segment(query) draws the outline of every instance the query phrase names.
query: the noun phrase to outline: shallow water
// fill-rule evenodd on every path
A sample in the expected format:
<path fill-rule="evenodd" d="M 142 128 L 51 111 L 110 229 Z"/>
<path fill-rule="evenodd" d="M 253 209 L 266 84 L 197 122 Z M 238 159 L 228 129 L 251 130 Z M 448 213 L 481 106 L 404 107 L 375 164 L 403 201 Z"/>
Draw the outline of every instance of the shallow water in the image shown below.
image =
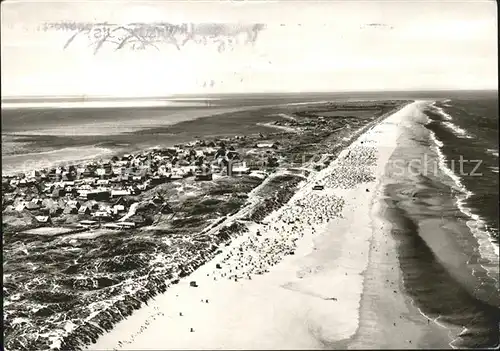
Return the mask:
<path fill-rule="evenodd" d="M 428 118 L 423 112 L 415 115 L 405 126 L 406 130 L 387 167 L 388 176 L 385 180 L 385 192 L 389 218 L 393 226 L 392 233 L 397 243 L 398 260 L 403 274 L 404 288 L 422 313 L 432 319 L 436 319 L 455 334 L 451 347 L 491 347 L 497 345 L 500 335 L 499 327 L 500 319 L 500 301 L 498 297 L 498 256 L 484 254 L 478 235 L 471 231 L 469 223 L 475 220 L 461 210 L 458 201 L 465 196 L 467 189 L 454 174 L 443 168 L 440 151 L 426 126 Z M 456 332 L 457 328 L 463 332 L 459 336 Z"/>

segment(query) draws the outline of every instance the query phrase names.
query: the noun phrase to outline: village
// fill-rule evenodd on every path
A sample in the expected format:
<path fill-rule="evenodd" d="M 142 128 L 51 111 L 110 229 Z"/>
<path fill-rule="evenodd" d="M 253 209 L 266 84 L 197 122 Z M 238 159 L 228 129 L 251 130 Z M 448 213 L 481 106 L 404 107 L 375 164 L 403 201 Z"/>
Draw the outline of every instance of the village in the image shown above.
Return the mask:
<path fill-rule="evenodd" d="M 172 209 L 166 200 L 159 194 L 142 203 L 134 202 L 134 197 L 161 184 L 191 178 L 197 181 L 211 181 L 217 177 L 246 175 L 263 181 L 267 176 L 267 172 L 256 169 L 252 172 L 233 144 L 244 142 L 244 138 L 236 137 L 221 139 L 217 143 L 198 140 L 186 145 L 177 145 L 171 148 L 157 148 L 134 155 L 128 154 L 105 161 L 97 161 L 82 165 L 53 168 L 49 170 L 35 170 L 29 173 L 3 177 L 2 181 L 4 218 L 9 213 L 29 213 L 41 227 L 52 226 L 60 224 L 76 224 L 76 227 L 67 227 L 70 231 L 98 228 L 117 230 L 130 229 L 152 224 L 153 217 L 141 213 L 140 209 L 147 209 L 149 213 L 171 213 Z M 268 155 L 274 155 L 279 143 L 272 142 L 255 144 L 254 147 Z M 269 167 L 277 165 L 273 157 L 269 156 Z M 75 223 L 71 220 L 76 218 L 80 220 Z M 41 231 L 36 229 L 33 234 Z"/>
<path fill-rule="evenodd" d="M 270 116 L 262 131 L 229 137 L 225 134 L 202 138 L 193 135 L 190 142 L 116 154 L 108 159 L 56 167 L 2 177 L 2 236 L 4 247 L 4 301 L 6 334 L 13 335 L 8 344 L 10 349 L 50 349 L 50 338 L 40 339 L 35 331 L 49 323 L 51 330 L 64 330 L 66 321 L 86 321 L 64 338 L 63 349 L 78 349 L 84 344 L 94 342 L 97 337 L 151 298 L 189 275 L 206 262 L 220 253 L 236 238 L 243 237 L 253 225 L 263 226 L 272 233 L 289 235 L 294 232 L 270 222 L 269 216 L 287 204 L 299 189 L 307 188 L 308 178 L 324 168 L 360 133 L 385 115 L 405 102 L 391 102 L 339 103 L 320 106 L 287 106 L 261 112 Z M 328 193 L 328 181 L 349 183 L 351 178 L 340 172 L 325 178 L 324 183 L 311 184 L 314 192 L 325 200 L 312 212 L 323 219 L 340 212 L 341 204 Z M 239 255 L 255 250 L 263 254 L 270 265 L 277 261 L 279 255 L 294 255 L 294 242 L 282 243 L 266 240 L 265 229 L 255 235 L 263 241 L 261 247 L 253 240 Z M 222 256 L 213 278 L 235 278 L 233 273 L 224 270 L 231 264 Z M 313 216 L 307 208 L 301 207 L 291 214 L 288 223 L 298 223 L 297 216 Z M 247 274 L 264 274 L 268 267 L 247 262 Z M 16 323 L 24 317 L 31 323 Z"/>
<path fill-rule="evenodd" d="M 104 231 L 124 231 L 147 226 L 153 228 L 168 215 L 171 223 L 182 222 L 176 214 L 179 202 L 190 203 L 189 198 L 194 198 L 191 208 L 211 194 L 209 188 L 227 187 L 228 191 L 219 191 L 220 194 L 236 191 L 238 179 L 245 178 L 248 182 L 242 193 L 249 192 L 277 170 L 284 169 L 292 173 L 303 172 L 305 163 L 314 155 L 320 157 L 307 165 L 317 172 L 328 165 L 335 148 L 342 144 L 337 142 L 350 133 L 352 127 L 357 128 L 367 122 L 362 115 L 368 113 L 370 121 L 375 116 L 394 107 L 394 101 L 375 104 L 369 102 L 358 105 L 345 104 L 342 109 L 335 105 L 305 110 L 302 108 L 277 115 L 276 121 L 266 124 L 271 129 L 279 131 L 274 133 L 215 138 L 211 140 L 198 138 L 190 142 L 162 148 L 157 147 L 133 154 L 116 155 L 107 160 L 98 160 L 82 164 L 62 166 L 2 177 L 3 232 L 20 233 L 50 236 L 97 230 Z M 239 198 L 231 204 L 235 211 L 243 205 L 244 194 L 236 194 Z M 334 135 L 333 145 L 325 144 L 329 135 Z M 175 196 L 165 188 L 165 184 L 176 190 Z M 206 201 L 222 201 L 212 197 Z M 182 192 L 191 194 L 182 197 Z M 195 189 L 191 193 L 185 189 Z"/>

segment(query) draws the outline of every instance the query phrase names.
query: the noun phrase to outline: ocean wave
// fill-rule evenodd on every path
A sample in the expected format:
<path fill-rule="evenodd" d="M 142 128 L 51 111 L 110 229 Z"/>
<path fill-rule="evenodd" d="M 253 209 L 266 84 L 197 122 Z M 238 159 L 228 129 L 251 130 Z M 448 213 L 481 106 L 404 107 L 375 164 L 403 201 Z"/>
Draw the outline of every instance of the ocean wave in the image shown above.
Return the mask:
<path fill-rule="evenodd" d="M 453 123 L 448 121 L 444 122 L 442 122 L 447 128 L 451 129 L 456 136 L 461 138 L 472 139 L 472 135 L 471 137 L 465 130 Z"/>
<path fill-rule="evenodd" d="M 457 196 L 457 206 L 461 212 L 470 218 L 466 223 L 469 229 L 476 239 L 479 245 L 479 252 L 481 257 L 487 261 L 487 264 L 480 264 L 488 273 L 488 276 L 498 282 L 499 276 L 499 260 L 500 250 L 499 245 L 494 242 L 492 236 L 486 222 L 478 215 L 472 212 L 472 210 L 466 205 L 466 201 L 471 196 Z"/>
<path fill-rule="evenodd" d="M 418 222 L 401 204 L 396 195 L 400 189 L 406 186 L 399 184 L 393 184 L 386 189 L 387 212 L 391 219 L 392 234 L 398 245 L 398 259 L 400 263 L 402 283 L 410 299 L 411 303 L 426 319 L 447 330 L 451 341 L 449 344 L 453 349 L 490 346 L 496 335 L 494 326 L 498 318 L 493 314 L 498 313 L 498 308 L 481 300 L 462 285 L 436 255 L 432 248 L 420 233 L 421 229 Z M 468 337 L 465 333 L 466 329 L 473 330 L 474 338 Z"/>
<path fill-rule="evenodd" d="M 450 107 L 452 106 L 448 103 L 452 101 L 451 99 L 446 99 L 442 101 L 441 104 L 446 107 Z"/>
<path fill-rule="evenodd" d="M 454 133 L 457 137 L 471 139 L 472 137 L 467 132 L 467 131 L 453 123 L 451 121 L 453 118 L 450 114 L 446 113 L 442 107 L 436 106 L 436 102 L 433 102 L 433 103 L 429 105 L 433 112 L 443 119 L 442 124 L 444 125 Z M 449 107 L 451 106 L 447 106 L 445 107 Z"/>
<path fill-rule="evenodd" d="M 430 138 L 434 144 L 434 149 L 438 157 L 438 164 L 440 168 L 454 183 L 456 187 L 461 193 L 466 194 L 467 198 L 474 194 L 468 190 L 463 184 L 459 176 L 456 175 L 452 169 L 447 166 L 446 161 L 446 157 L 442 151 L 442 147 L 444 146 L 443 142 L 438 139 L 433 131 L 429 130 L 430 134 Z"/>
<path fill-rule="evenodd" d="M 479 250 L 481 257 L 487 260 L 488 264 L 481 266 L 487 271 L 489 276 L 497 281 L 499 272 L 498 266 L 499 264 L 499 246 L 493 240 L 486 223 L 480 216 L 472 212 L 470 208 L 466 206 L 467 200 L 474 194 L 464 186 L 459 176 L 452 171 L 446 164 L 446 157 L 442 151 L 443 142 L 437 138 L 435 133 L 429 129 L 429 134 L 432 141 L 439 160 L 438 164 L 441 169 L 455 184 L 460 191 L 456 193 L 457 205 L 460 211 L 470 219 L 466 223 L 473 236 L 475 237 L 479 245 Z"/>
<path fill-rule="evenodd" d="M 485 151 L 489 154 L 498 158 L 499 156 L 499 151 L 495 149 L 488 149 Z"/>
<path fill-rule="evenodd" d="M 445 112 L 444 109 L 438 106 L 436 106 L 436 101 L 429 105 L 429 106 L 432 110 L 438 114 L 445 120 L 450 121 L 453 119 L 452 116 Z"/>

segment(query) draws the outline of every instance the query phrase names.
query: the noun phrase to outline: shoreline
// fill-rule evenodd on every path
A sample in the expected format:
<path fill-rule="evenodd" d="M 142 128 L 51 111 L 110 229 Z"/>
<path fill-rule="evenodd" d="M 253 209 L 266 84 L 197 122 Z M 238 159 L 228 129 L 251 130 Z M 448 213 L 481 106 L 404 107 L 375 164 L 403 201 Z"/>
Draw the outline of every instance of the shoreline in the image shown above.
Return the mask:
<path fill-rule="evenodd" d="M 373 348 L 394 348 L 405 349 L 424 348 L 451 349 L 450 344 L 453 340 L 447 328 L 434 319 L 429 318 L 417 307 L 405 291 L 403 278 L 397 253 L 397 245 L 391 233 L 394 227 L 390 218 L 386 212 L 388 207 L 384 200 L 385 186 L 384 181 L 382 180 L 377 184 L 376 195 L 372 198 L 370 216 L 373 235 L 370 241 L 370 264 L 364 274 L 364 286 L 360 309 L 361 321 L 359 328 L 348 349 Z M 387 294 L 378 297 L 373 291 L 380 290 L 380 284 L 389 284 Z M 376 327 L 381 324 L 388 325 L 388 329 Z M 399 315 L 395 311 L 400 311 Z"/>
<path fill-rule="evenodd" d="M 218 250 L 239 234 L 248 232 L 248 224 L 255 220 L 260 226 L 262 218 L 288 201 L 295 191 L 294 184 L 302 178 L 293 168 L 287 171 L 284 169 L 295 164 L 293 158 L 287 158 L 283 165 L 274 170 L 279 172 L 286 171 L 283 175 L 274 177 L 267 188 L 255 199 L 259 203 L 255 210 L 249 209 L 248 203 L 253 205 L 256 201 L 246 201 L 247 205 L 242 208 L 243 216 L 233 216 L 227 205 L 243 202 L 232 195 L 228 201 L 224 196 L 222 213 L 227 215 L 215 221 L 197 235 L 192 235 L 194 230 L 186 232 L 188 225 L 199 223 L 198 217 L 188 218 L 190 214 L 200 210 L 192 206 L 171 223 L 166 219 L 157 227 L 144 227 L 136 233 L 132 232 L 128 236 L 120 233 L 103 240 L 102 245 L 99 240 L 87 245 L 101 248 L 117 241 L 121 243 L 117 249 L 108 248 L 112 254 L 121 252 L 127 247 L 147 246 L 152 245 L 165 253 L 156 258 L 152 250 L 123 257 L 119 255 L 108 258 L 105 253 L 95 255 L 95 264 L 80 262 L 78 266 L 88 267 L 102 265 L 115 265 L 120 260 L 140 265 L 137 270 L 126 270 L 127 275 L 137 275 L 137 279 L 123 281 L 123 277 L 112 272 L 96 270 L 82 280 L 84 291 L 88 284 L 96 284 L 99 289 L 96 295 L 103 296 L 103 300 L 89 300 L 87 307 L 70 310 L 71 320 L 64 318 L 54 323 L 50 333 L 37 335 L 36 329 L 32 328 L 32 340 L 26 332 L 25 339 L 18 342 L 23 346 L 30 342 L 34 345 L 40 336 L 45 339 L 47 348 L 84 347 L 112 329 L 114 325 L 128 316 L 146 303 L 150 303 L 152 297 L 169 289 L 178 283 L 178 278 L 185 277 L 216 255 Z M 409 101 L 396 101 L 392 100 L 380 104 L 373 116 L 358 122 L 352 122 L 351 128 L 338 132 L 337 126 L 345 122 L 333 120 L 327 123 L 329 128 L 314 127 L 304 134 L 299 134 L 299 138 L 285 137 L 283 133 L 269 133 L 266 138 L 280 137 L 282 151 L 292 156 L 296 153 L 323 153 L 325 148 L 331 152 L 320 166 L 312 159 L 302 160 L 318 171 L 325 166 L 356 138 L 388 115 L 407 105 Z M 212 197 L 220 192 L 220 186 L 227 186 L 231 189 L 249 190 L 252 186 L 246 179 L 240 186 L 236 179 L 223 181 L 219 185 L 217 176 L 215 180 L 217 187 L 210 191 L 211 183 L 195 183 L 193 179 L 183 180 L 190 184 L 190 189 L 201 187 L 197 193 L 189 192 L 189 196 L 208 194 Z M 273 266 L 295 249 L 295 243 L 289 240 L 272 255 Z M 78 241 L 63 237 L 53 243 L 37 242 L 29 247 L 38 250 L 49 245 L 56 247 L 68 242 L 80 250 Z M 238 140 L 238 136 L 224 140 L 237 143 L 237 148 L 255 149 L 254 138 L 263 138 L 263 135 L 254 135 L 242 143 Z M 173 187 L 178 187 L 177 181 L 154 188 L 178 205 L 177 197 L 171 199 Z M 21 222 L 14 214 L 9 212 L 11 229 L 29 220 L 26 225 L 34 225 L 32 218 L 27 218 L 28 213 L 24 210 Z M 55 219 L 57 225 L 71 223 L 82 219 L 82 215 L 68 216 L 63 215 Z M 251 273 L 259 275 L 268 271 L 269 260 L 260 267 L 256 267 Z M 139 201 L 150 200 L 155 192 L 151 189 L 138 196 Z M 144 254 L 156 268 L 154 273 L 149 272 L 148 265 L 143 268 Z M 73 292 L 68 289 L 61 289 L 66 294 L 77 294 L 81 292 L 81 288 Z M 18 311 L 14 302 L 9 310 L 14 316 Z M 191 127 L 193 122 L 181 124 L 177 129 Z M 22 235 L 18 238 L 12 237 L 12 244 L 24 240 Z M 309 211 L 309 217 L 324 210 Z M 15 326 L 20 331 L 28 330 L 26 326 Z M 305 119 L 305 126 L 316 123 Z M 80 319 L 72 317 L 80 310 Z M 14 294 L 16 287 L 11 287 L 9 294 Z M 318 110 L 323 111 L 332 106 L 324 106 Z M 65 275 L 58 277 L 65 284 Z M 57 312 L 60 318 L 66 312 Z M 359 174 L 360 180 L 367 175 Z M 325 171 L 317 173 L 326 176 Z M 289 229 L 290 218 L 286 224 Z M 47 313 L 46 307 L 42 312 L 38 313 Z M 176 247 L 182 250 L 174 252 Z M 61 303 L 57 308 L 64 308 Z M 255 118 L 251 115 L 245 118 Z M 201 139 L 200 143 L 207 142 Z M 301 217 L 299 212 L 296 217 Z"/>
<path fill-rule="evenodd" d="M 367 190 L 375 198 L 386 163 L 396 145 L 396 134 L 380 133 L 380 126 L 388 126 L 416 103 L 412 102 L 366 131 L 337 157 L 333 164 L 308 181 L 309 185 L 323 178 L 327 184 L 336 180 L 331 174 L 351 152 L 356 153 L 363 141 L 370 145 L 377 141 L 390 144 L 384 146 L 385 155 L 379 155 L 375 169 L 376 178 L 367 184 L 359 183 L 343 189 L 334 187 L 324 191 L 332 197 L 339 196 L 346 200 L 344 212 L 327 224 L 312 223 L 312 232 L 301 238 L 293 256 L 285 257 L 276 267 L 270 268 L 268 274 L 236 282 L 213 281 L 214 265 L 227 250 L 236 249 L 246 237 L 252 236 L 252 231 L 234 240 L 225 251 L 198 269 L 188 279 L 197 281 L 199 288 L 192 288 L 183 280 L 156 298 L 143 309 L 121 322 L 110 332 L 100 337 L 88 350 L 104 349 L 153 348 L 158 345 L 167 345 L 171 348 L 319 348 L 362 343 L 367 333 L 370 340 L 374 332 L 358 327 L 358 310 L 362 309 L 360 326 L 364 326 L 371 321 L 366 315 L 367 297 L 363 282 L 369 281 L 369 274 L 362 278 L 363 272 L 373 270 L 376 265 L 373 257 L 369 258 L 370 247 L 369 240 L 373 239 L 372 227 L 359 218 L 366 218 L 374 206 L 364 201 Z M 267 222 L 280 223 L 278 217 L 296 203 L 311 197 L 310 185 L 300 189 L 284 207 L 268 217 Z M 193 316 L 182 319 L 174 306 L 183 306 L 195 305 L 204 295 L 210 300 L 209 304 L 200 305 L 199 311 L 192 311 Z M 379 297 L 392 292 L 392 288 L 379 284 L 373 288 Z M 391 343 L 391 347 L 413 347 L 417 341 L 412 344 L 399 338 Z M 374 331 L 393 330 L 385 317 Z M 388 239 L 385 246 L 379 241 L 379 245 L 387 253 L 392 250 Z M 261 326 L 254 322 L 260 318 L 267 321 Z M 232 326 L 233 336 L 229 335 L 229 326 L 237 322 L 237 327 Z M 193 333 L 189 333 L 188 323 L 195 325 Z M 282 329 L 284 325 L 288 325 L 289 335 Z M 290 310 L 291 306 L 303 306 L 297 310 Z M 412 311 L 409 317 L 419 319 Z M 270 308 L 274 314 L 266 316 Z M 329 294 L 336 300 L 330 301 Z M 437 331 L 438 339 L 442 336 Z"/>
<path fill-rule="evenodd" d="M 151 124 L 151 120 L 144 120 L 145 125 L 140 125 L 141 120 L 122 121 L 121 126 L 122 130 L 116 134 L 103 131 L 96 132 L 96 126 L 89 124 L 93 129 L 82 134 L 74 134 L 74 127 L 68 126 L 64 128 L 71 133 L 62 133 L 65 129 L 57 128 L 55 129 L 45 128 L 41 130 L 23 131 L 13 131 L 2 133 L 2 137 L 9 137 L 14 139 L 23 137 L 36 138 L 52 136 L 61 137 L 69 137 L 73 136 L 82 137 L 88 137 L 94 135 L 100 136 L 111 135 L 124 136 L 128 134 L 140 133 L 145 131 L 174 126 L 179 123 L 217 116 L 232 113 L 255 110 L 257 109 L 276 106 L 277 105 L 254 105 L 256 106 L 233 107 L 214 107 L 202 109 L 189 109 L 176 111 L 172 113 L 167 110 L 165 113 L 169 116 L 169 121 L 157 116 L 157 124 Z M 2 176 L 9 176 L 17 173 L 29 171 L 36 169 L 30 166 L 22 166 L 26 161 L 18 161 L 10 165 L 5 162 L 10 159 L 14 160 L 36 155 L 42 156 L 54 154 L 60 152 L 65 156 L 63 161 L 45 161 L 34 162 L 28 161 L 30 165 L 34 163 L 38 165 L 44 165 L 40 168 L 45 168 L 98 160 L 103 157 L 126 153 L 130 151 L 134 152 L 141 151 L 141 149 L 127 147 L 114 149 L 99 146 L 105 142 L 100 141 L 91 145 L 85 145 L 47 150 L 38 152 L 29 151 L 24 153 L 6 154 L 2 154 L 2 160 L 4 164 L 2 171 Z M 63 152 L 67 149 L 85 151 L 90 148 L 103 150 L 91 158 L 75 156 L 75 152 Z M 108 121 L 100 124 L 105 128 L 112 127 L 112 132 L 117 130 L 116 125 Z M 14 140 L 9 143 L 18 144 L 26 143 L 26 141 L 20 142 Z M 170 147 L 174 142 L 165 144 Z M 7 173 L 4 169 L 10 169 Z M 139 121 L 139 127 L 136 125 Z"/>

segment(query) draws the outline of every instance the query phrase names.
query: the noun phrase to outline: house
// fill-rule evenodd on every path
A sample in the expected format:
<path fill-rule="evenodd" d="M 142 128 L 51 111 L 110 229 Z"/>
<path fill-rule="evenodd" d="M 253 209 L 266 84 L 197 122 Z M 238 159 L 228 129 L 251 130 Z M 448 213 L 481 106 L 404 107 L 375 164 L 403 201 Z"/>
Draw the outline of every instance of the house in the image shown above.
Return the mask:
<path fill-rule="evenodd" d="M 105 190 L 94 190 L 96 191 L 91 191 L 87 193 L 87 199 L 92 200 L 100 201 L 104 201 L 109 200 L 111 193 L 111 191 Z"/>
<path fill-rule="evenodd" d="M 87 178 L 91 177 L 95 176 L 95 172 L 91 169 L 87 168 L 80 174 L 85 178 L 83 179 L 89 179 Z"/>
<path fill-rule="evenodd" d="M 111 198 L 115 198 L 120 197 L 131 195 L 131 194 L 130 190 L 126 189 L 118 189 L 116 190 L 111 190 Z"/>
<path fill-rule="evenodd" d="M 128 219 L 129 222 L 133 222 L 136 226 L 145 225 L 149 222 L 148 221 L 144 216 L 137 214 L 134 215 L 128 218 Z"/>
<path fill-rule="evenodd" d="M 170 177 L 171 180 L 180 180 L 184 178 L 182 170 L 178 168 L 172 168 L 172 171 Z"/>
<path fill-rule="evenodd" d="M 213 176 L 211 172 L 206 172 L 208 173 L 202 172 L 195 174 L 195 180 L 198 181 L 211 181 L 213 178 Z"/>
<path fill-rule="evenodd" d="M 128 174 L 124 174 L 120 176 L 120 181 L 123 182 L 127 182 L 131 180 L 131 176 L 128 175 Z"/>
<path fill-rule="evenodd" d="M 95 170 L 95 174 L 99 177 L 104 177 L 106 173 L 106 170 L 103 168 L 98 168 Z"/>
<path fill-rule="evenodd" d="M 84 215 L 90 215 L 91 213 L 91 209 L 87 206 L 84 205 L 79 208 L 78 213 Z"/>
<path fill-rule="evenodd" d="M 212 147 L 208 147 L 203 150 L 204 155 L 211 156 L 216 155 L 214 154 L 218 151 L 214 148 Z"/>
<path fill-rule="evenodd" d="M 112 210 L 114 214 L 119 214 L 117 213 L 125 211 L 125 207 L 126 206 L 118 204 L 120 205 L 114 205 L 112 209 Z"/>
<path fill-rule="evenodd" d="M 87 196 L 90 191 L 88 190 L 78 190 L 78 198 L 84 200 L 88 199 L 87 198 Z"/>
<path fill-rule="evenodd" d="M 136 187 L 140 190 L 146 190 L 148 188 L 149 184 L 149 182 L 145 182 L 142 184 L 140 184 Z"/>
<path fill-rule="evenodd" d="M 76 207 L 78 210 L 80 207 L 81 206 L 79 202 L 75 200 L 69 200 L 67 203 L 67 205 Z"/>
<path fill-rule="evenodd" d="M 248 174 L 250 173 L 250 169 L 251 168 L 247 167 L 246 162 L 239 163 L 231 162 L 230 174 L 233 175 L 237 175 Z"/>
<path fill-rule="evenodd" d="M 164 183 L 167 179 L 164 175 L 163 177 L 164 172 L 162 175 L 163 176 L 157 175 L 153 176 L 151 179 L 151 184 L 154 185 L 158 185 Z"/>
<path fill-rule="evenodd" d="M 38 223 L 47 224 L 52 224 L 50 217 L 51 216 L 35 216 L 35 220 L 36 219 Z"/>
<path fill-rule="evenodd" d="M 122 226 L 120 224 L 116 223 L 107 223 L 102 226 L 107 229 L 118 230 L 122 229 Z"/>
<path fill-rule="evenodd" d="M 92 190 L 92 186 L 88 184 L 82 184 L 78 186 L 77 189 L 78 192 L 83 190 L 90 191 Z"/>
<path fill-rule="evenodd" d="M 122 172 L 122 167 L 118 166 L 112 167 L 112 170 L 111 170 L 114 175 L 121 175 L 123 171 Z"/>
<path fill-rule="evenodd" d="M 92 220 L 83 220 L 79 222 L 79 224 L 86 225 L 93 225 L 98 224 L 98 221 Z"/>
<path fill-rule="evenodd" d="M 109 213 L 112 212 L 111 206 L 108 204 L 103 204 L 101 203 L 98 210 L 101 211 L 105 211 Z"/>
<path fill-rule="evenodd" d="M 76 170 L 76 172 L 79 178 L 83 176 L 83 175 L 86 170 L 85 166 L 81 165 L 83 166 L 78 166 Z"/>
<path fill-rule="evenodd" d="M 15 211 L 19 212 L 23 211 L 26 207 L 26 204 L 23 202 L 20 203 L 15 206 Z"/>
<path fill-rule="evenodd" d="M 93 213 L 92 212 L 92 216 L 99 219 L 107 220 L 111 220 L 112 218 L 110 214 L 108 212 L 104 211 L 97 211 Z"/>
<path fill-rule="evenodd" d="M 59 188 L 54 188 L 54 190 L 52 192 L 51 197 L 53 198 L 57 198 L 65 195 L 65 191 L 63 189 Z"/>
<path fill-rule="evenodd" d="M 88 200 L 90 201 L 85 202 L 83 205 L 91 209 L 91 210 L 95 210 L 99 208 L 99 205 L 97 201 L 93 200 Z"/>
<path fill-rule="evenodd" d="M 39 171 L 35 170 L 34 170 L 27 172 L 26 176 L 29 177 L 36 178 L 34 177 L 39 177 L 40 175 Z"/>
<path fill-rule="evenodd" d="M 113 184 L 119 183 L 121 182 L 121 178 L 120 176 L 116 176 L 109 179 L 110 184 L 111 183 L 115 183 Z"/>
<path fill-rule="evenodd" d="M 84 183 L 89 185 L 91 184 L 95 184 L 97 180 L 97 178 L 92 178 L 86 177 L 88 178 L 84 178 L 83 181 Z"/>
<path fill-rule="evenodd" d="M 128 161 L 118 161 L 114 162 L 114 167 L 118 168 L 119 166 L 121 171 L 121 167 L 124 167 L 128 165 Z"/>
<path fill-rule="evenodd" d="M 77 191 L 75 187 L 71 186 L 65 186 L 64 190 L 65 194 L 69 194 L 73 195 L 77 193 Z"/>
<path fill-rule="evenodd" d="M 132 181 L 139 182 L 143 180 L 143 177 L 139 175 L 133 175 L 132 177 Z"/>
<path fill-rule="evenodd" d="M 40 206 L 40 204 L 41 206 L 43 202 L 42 199 L 38 198 L 34 198 L 30 201 L 33 203 Z"/>
<path fill-rule="evenodd" d="M 120 222 L 121 225 L 126 229 L 130 229 L 135 227 L 136 226 L 134 222 Z"/>
<path fill-rule="evenodd" d="M 268 176 L 266 172 L 262 171 L 252 171 L 249 175 L 250 177 L 259 179 L 264 180 Z"/>
<path fill-rule="evenodd" d="M 92 220 L 82 220 L 84 221 L 80 221 L 78 226 L 80 227 L 87 228 L 97 227 L 98 225 L 98 221 Z"/>
<path fill-rule="evenodd" d="M 43 192 L 49 194 L 47 193 L 52 193 L 54 189 L 55 188 L 53 184 L 48 183 L 47 182 L 44 186 Z"/>

